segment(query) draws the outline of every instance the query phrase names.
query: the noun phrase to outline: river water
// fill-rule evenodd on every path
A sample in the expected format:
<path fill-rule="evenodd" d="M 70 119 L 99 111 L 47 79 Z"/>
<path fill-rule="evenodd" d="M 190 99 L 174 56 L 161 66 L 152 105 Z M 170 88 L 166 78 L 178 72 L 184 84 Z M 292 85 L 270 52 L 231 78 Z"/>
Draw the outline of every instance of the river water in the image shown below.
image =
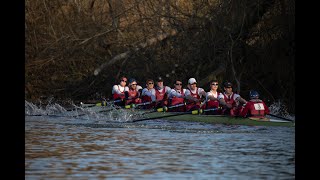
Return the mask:
<path fill-rule="evenodd" d="M 160 119 L 129 123 L 123 123 L 122 118 L 129 119 L 137 115 L 131 114 L 122 114 L 120 118 L 115 118 L 115 115 L 96 113 L 83 110 L 79 116 L 65 116 L 75 111 L 67 112 L 59 106 L 50 106 L 43 110 L 26 103 L 25 130 L 25 179 L 134 179 L 295 179 L 295 127 L 276 127 L 228 125 L 214 125 L 202 123 L 175 121 Z"/>

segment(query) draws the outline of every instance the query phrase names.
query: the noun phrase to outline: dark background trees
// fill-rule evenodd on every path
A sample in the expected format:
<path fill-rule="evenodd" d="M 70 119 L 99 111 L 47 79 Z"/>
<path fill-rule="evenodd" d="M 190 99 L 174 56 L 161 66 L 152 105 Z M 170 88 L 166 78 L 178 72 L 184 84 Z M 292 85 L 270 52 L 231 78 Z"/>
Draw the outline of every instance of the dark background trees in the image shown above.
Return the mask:
<path fill-rule="evenodd" d="M 278 101 L 283 102 L 291 113 L 295 111 L 295 2 L 288 0 L 242 0 L 238 1 L 218 0 L 94 0 L 73 1 L 53 0 L 26 0 L 25 33 L 25 82 L 26 100 L 35 101 L 45 97 L 53 97 L 63 99 L 81 100 L 96 99 L 102 96 L 111 96 L 111 86 L 118 82 L 119 76 L 135 77 L 143 87 L 147 78 L 164 77 L 166 85 L 172 86 L 175 79 L 179 78 L 186 84 L 188 78 L 194 77 L 199 81 L 199 85 L 209 91 L 209 80 L 216 79 L 222 82 L 228 79 L 234 83 L 236 91 L 247 99 L 249 90 L 256 89 L 269 104 Z"/>

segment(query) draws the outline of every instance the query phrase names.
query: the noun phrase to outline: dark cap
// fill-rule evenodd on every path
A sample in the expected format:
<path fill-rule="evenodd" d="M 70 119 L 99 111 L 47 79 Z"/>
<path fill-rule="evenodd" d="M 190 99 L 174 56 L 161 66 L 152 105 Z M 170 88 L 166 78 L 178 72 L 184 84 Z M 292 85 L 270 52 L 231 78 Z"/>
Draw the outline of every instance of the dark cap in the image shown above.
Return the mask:
<path fill-rule="evenodd" d="M 128 81 L 128 83 L 136 82 L 137 81 L 133 78 L 130 78 Z"/>
<path fill-rule="evenodd" d="M 127 82 L 127 78 L 124 76 L 123 75 L 120 79 L 120 81 L 124 81 Z"/>
<path fill-rule="evenodd" d="M 259 93 L 257 91 L 253 90 L 252 89 L 249 93 L 250 99 L 255 99 L 259 98 Z"/>
<path fill-rule="evenodd" d="M 158 77 L 157 80 L 157 82 L 163 82 L 163 79 L 160 77 Z"/>
<path fill-rule="evenodd" d="M 225 82 L 224 85 L 224 87 L 232 87 L 232 83 L 230 82 Z"/>

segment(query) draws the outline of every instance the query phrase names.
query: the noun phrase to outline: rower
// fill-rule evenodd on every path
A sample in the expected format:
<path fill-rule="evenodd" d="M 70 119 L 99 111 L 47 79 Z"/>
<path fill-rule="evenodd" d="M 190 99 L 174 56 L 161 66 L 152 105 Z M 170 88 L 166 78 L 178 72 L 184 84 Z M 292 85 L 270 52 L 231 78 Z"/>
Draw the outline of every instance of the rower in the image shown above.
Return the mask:
<path fill-rule="evenodd" d="M 125 105 L 136 104 L 140 104 L 142 101 L 140 97 L 141 91 L 139 90 L 143 88 L 142 87 L 138 85 L 136 80 L 134 78 L 130 78 L 128 81 L 129 85 L 128 83 L 128 89 L 129 90 L 125 91 L 125 98 L 126 100 Z"/>
<path fill-rule="evenodd" d="M 146 87 L 143 89 L 142 90 L 141 96 L 142 102 L 142 103 L 153 102 L 151 103 L 146 105 L 141 108 L 148 109 L 149 109 L 155 106 L 156 100 L 156 93 L 154 87 L 154 81 L 151 79 L 147 79 L 146 83 Z"/>
<path fill-rule="evenodd" d="M 214 80 L 210 81 L 210 91 L 205 94 L 207 94 L 205 103 L 203 109 L 212 109 L 217 108 L 217 110 L 213 111 L 207 111 L 206 114 L 212 114 L 216 115 L 217 114 L 221 114 L 221 109 L 219 107 L 219 102 L 218 95 L 221 93 L 218 90 L 218 86 L 219 84 L 217 80 Z"/>
<path fill-rule="evenodd" d="M 168 105 L 169 107 L 173 107 L 175 108 L 170 108 L 169 111 L 176 112 L 182 112 L 186 111 L 186 109 L 185 105 L 183 105 L 185 102 L 185 95 L 186 89 L 182 88 L 182 81 L 180 80 L 176 80 L 174 84 L 174 88 L 172 89 L 171 90 L 168 96 Z M 183 106 L 178 106 L 181 104 Z"/>
<path fill-rule="evenodd" d="M 249 93 L 250 99 L 246 104 L 244 107 L 244 108 L 240 114 L 240 116 L 244 117 L 248 117 L 261 118 L 259 119 L 265 118 L 265 115 L 270 113 L 270 111 L 267 105 L 260 99 L 259 98 L 259 94 L 257 91 L 253 90 L 252 89 Z"/>
<path fill-rule="evenodd" d="M 112 89 L 112 94 L 113 100 L 123 100 L 119 102 L 115 102 L 114 104 L 120 106 L 124 106 L 125 102 L 124 104 L 125 95 L 125 91 L 128 91 L 128 87 L 126 86 L 127 80 L 127 78 L 123 76 L 123 77 L 120 78 L 120 83 L 118 85 L 114 85 Z"/>
<path fill-rule="evenodd" d="M 171 89 L 170 87 L 166 86 L 164 86 L 163 80 L 160 76 L 157 80 L 157 85 L 155 89 L 155 94 L 157 103 L 156 104 L 156 108 L 166 106 L 168 105 L 168 94 L 170 93 Z"/>
<path fill-rule="evenodd" d="M 238 94 L 233 92 L 233 87 L 232 83 L 227 81 L 227 82 L 224 83 L 224 92 L 219 94 L 218 98 L 219 100 L 220 106 L 222 106 L 222 114 L 226 115 L 235 116 L 239 116 L 240 113 L 243 107 L 242 105 L 247 103 L 248 102 L 244 99 Z"/>
<path fill-rule="evenodd" d="M 197 87 L 197 83 L 195 78 L 190 78 L 188 81 L 188 90 L 187 88 L 185 93 L 186 99 L 186 103 L 187 103 L 186 107 L 186 111 L 189 111 L 196 110 L 200 109 L 201 99 L 206 97 L 206 93 L 203 88 L 199 88 Z"/>

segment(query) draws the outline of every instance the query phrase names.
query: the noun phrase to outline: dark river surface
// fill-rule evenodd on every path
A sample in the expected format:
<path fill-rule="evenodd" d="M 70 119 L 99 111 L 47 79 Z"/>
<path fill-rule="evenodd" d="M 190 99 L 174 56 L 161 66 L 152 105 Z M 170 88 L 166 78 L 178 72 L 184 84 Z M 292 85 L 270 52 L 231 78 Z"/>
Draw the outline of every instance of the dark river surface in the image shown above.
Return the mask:
<path fill-rule="evenodd" d="M 295 127 L 276 127 L 227 125 L 214 125 L 199 123 L 178 122 L 163 120 L 152 120 L 133 123 L 113 123 L 103 120 L 81 119 L 61 117 L 39 116 L 25 116 L 25 179 L 132 179 L 295 179 Z"/>

